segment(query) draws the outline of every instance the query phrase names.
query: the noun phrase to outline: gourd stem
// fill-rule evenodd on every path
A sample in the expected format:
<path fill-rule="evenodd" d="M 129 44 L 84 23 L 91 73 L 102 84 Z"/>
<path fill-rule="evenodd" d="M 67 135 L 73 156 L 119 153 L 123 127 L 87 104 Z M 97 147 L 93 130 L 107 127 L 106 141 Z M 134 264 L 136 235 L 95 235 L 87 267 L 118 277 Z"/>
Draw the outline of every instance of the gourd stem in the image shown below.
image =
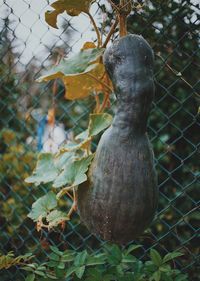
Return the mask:
<path fill-rule="evenodd" d="M 132 5 L 130 0 L 120 0 L 120 7 L 121 7 L 118 13 L 119 21 L 119 29 L 120 37 L 127 35 L 127 17 L 130 13 L 131 11 Z"/>
<path fill-rule="evenodd" d="M 126 15 L 125 15 L 122 13 L 120 13 L 119 16 L 119 24 L 120 28 L 119 33 L 120 33 L 120 37 L 128 35 L 127 34 L 127 22 Z"/>

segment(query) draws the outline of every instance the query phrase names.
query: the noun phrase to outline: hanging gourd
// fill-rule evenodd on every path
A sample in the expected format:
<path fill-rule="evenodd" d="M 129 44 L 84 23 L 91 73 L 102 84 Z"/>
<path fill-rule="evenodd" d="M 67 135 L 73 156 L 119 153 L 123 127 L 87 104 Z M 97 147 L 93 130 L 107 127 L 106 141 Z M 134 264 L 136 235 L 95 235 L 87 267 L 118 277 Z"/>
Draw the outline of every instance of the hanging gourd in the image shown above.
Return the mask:
<path fill-rule="evenodd" d="M 146 132 L 147 126 L 147 121 L 154 94 L 153 65 L 154 58 L 152 49 L 142 36 L 134 35 L 127 35 L 114 42 L 113 45 L 106 50 L 104 56 L 104 64 L 112 82 L 117 99 L 117 107 L 115 116 L 112 125 L 103 134 L 98 145 L 94 159 L 88 174 L 88 181 L 81 185 L 78 190 L 78 206 L 81 219 L 86 225 L 91 232 L 106 240 L 121 244 L 125 244 L 131 241 L 137 237 L 148 227 L 154 216 L 157 205 L 158 194 L 156 173 L 154 167 L 153 152 Z"/>

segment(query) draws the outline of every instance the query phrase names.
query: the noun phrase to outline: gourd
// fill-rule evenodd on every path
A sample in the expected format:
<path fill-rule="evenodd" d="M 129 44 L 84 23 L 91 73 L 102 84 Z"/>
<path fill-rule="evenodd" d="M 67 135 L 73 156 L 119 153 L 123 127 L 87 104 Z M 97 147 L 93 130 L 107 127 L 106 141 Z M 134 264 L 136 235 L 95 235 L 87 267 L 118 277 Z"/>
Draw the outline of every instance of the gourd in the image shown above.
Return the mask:
<path fill-rule="evenodd" d="M 103 134 L 98 145 L 95 156 L 88 173 L 88 181 L 81 185 L 78 190 L 78 207 L 81 219 L 86 225 L 91 232 L 106 240 L 121 244 L 125 244 L 131 241 L 140 235 L 148 226 L 152 220 L 156 210 L 158 197 L 157 180 L 156 172 L 154 166 L 153 152 L 146 132 L 148 115 L 154 95 L 153 64 L 154 58 L 152 49 L 143 37 L 138 35 L 127 35 L 114 42 L 105 52 L 103 60 L 109 76 L 112 81 L 117 100 L 117 107 L 115 116 L 112 124 Z"/>

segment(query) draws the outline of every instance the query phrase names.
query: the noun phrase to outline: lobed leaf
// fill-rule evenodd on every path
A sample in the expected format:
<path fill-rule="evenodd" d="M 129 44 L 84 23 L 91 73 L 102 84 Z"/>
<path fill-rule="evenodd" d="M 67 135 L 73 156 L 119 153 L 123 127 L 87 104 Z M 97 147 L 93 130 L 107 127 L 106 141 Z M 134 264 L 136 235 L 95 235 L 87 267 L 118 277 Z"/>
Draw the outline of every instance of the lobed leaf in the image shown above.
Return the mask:
<path fill-rule="evenodd" d="M 58 188 L 67 185 L 72 186 L 76 186 L 83 182 L 87 180 L 87 178 L 86 173 L 90 164 L 92 160 L 94 155 L 92 155 L 78 159 L 75 159 L 71 162 L 66 165 L 63 171 L 55 180 L 53 184 L 53 187 Z"/>
<path fill-rule="evenodd" d="M 33 175 L 25 179 L 25 182 L 30 183 L 34 183 L 37 185 L 44 183 L 52 182 L 56 177 L 58 173 L 58 169 L 56 167 L 54 163 L 53 155 L 50 153 L 43 153 L 39 155 L 39 156 L 35 170 L 33 171 Z"/>
<path fill-rule="evenodd" d="M 32 219 L 33 221 L 37 222 L 39 218 L 43 218 L 47 216 L 48 213 L 52 210 L 57 207 L 57 201 L 55 193 L 54 193 L 50 191 L 45 195 L 41 197 L 35 202 L 33 203 L 31 212 L 28 215 L 28 217 Z"/>

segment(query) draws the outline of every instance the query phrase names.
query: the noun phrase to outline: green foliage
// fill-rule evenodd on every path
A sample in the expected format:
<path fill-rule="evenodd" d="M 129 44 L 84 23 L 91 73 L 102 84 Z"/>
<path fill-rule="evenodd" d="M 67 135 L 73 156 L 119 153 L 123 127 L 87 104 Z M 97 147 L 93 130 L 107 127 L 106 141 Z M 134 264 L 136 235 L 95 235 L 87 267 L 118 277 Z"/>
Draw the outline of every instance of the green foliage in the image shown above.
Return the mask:
<path fill-rule="evenodd" d="M 151 259 L 144 262 L 141 261 L 131 254 L 134 251 L 141 247 L 140 245 L 132 245 L 127 248 L 122 250 L 116 245 L 107 245 L 97 254 L 93 253 L 91 254 L 84 250 L 80 252 L 69 250 L 61 251 L 56 247 L 50 246 L 51 252 L 48 256 L 48 261 L 40 265 L 36 263 L 26 265 L 21 268 L 30 273 L 27 276 L 26 280 L 69 280 L 100 281 L 104 280 L 109 281 L 187 281 L 188 279 L 187 275 L 182 273 L 171 265 L 170 260 L 173 260 L 174 265 L 174 259 L 182 255 L 180 252 L 175 252 L 169 253 L 163 257 L 155 250 L 151 250 L 150 255 Z"/>
<path fill-rule="evenodd" d="M 36 168 L 35 169 L 32 176 L 25 179 L 27 180 L 24 180 L 28 183 L 34 183 L 37 185 L 44 183 L 52 182 L 56 177 L 58 173 L 58 170 L 54 163 L 53 159 L 53 155 L 49 153 L 44 153 L 39 155 Z"/>
<path fill-rule="evenodd" d="M 57 155 L 55 155 L 48 153 L 43 153 L 39 155 L 36 167 L 32 175 L 24 180 L 28 183 L 33 183 L 37 186 L 43 183 L 51 183 L 54 189 L 61 189 L 57 195 L 53 192 L 49 192 L 45 195 L 41 197 L 32 205 L 32 209 L 28 216 L 34 221 L 37 222 L 37 227 L 38 231 L 42 227 L 47 227 L 50 229 L 65 221 L 70 220 L 71 210 L 67 214 L 60 210 L 57 210 L 58 205 L 56 200 L 70 191 L 76 192 L 77 186 L 87 180 L 87 176 L 86 174 L 90 165 L 94 155 L 89 151 L 89 147 L 92 137 L 96 136 L 111 124 L 112 120 L 112 116 L 106 113 L 101 114 L 91 114 L 87 130 L 77 136 L 76 140 L 82 139 L 80 143 L 72 143 L 64 146 Z M 73 207 L 75 210 L 76 202 L 74 197 Z M 44 218 L 48 224 L 46 226 L 43 222 Z M 86 151 L 88 155 L 84 155 Z"/>
<path fill-rule="evenodd" d="M 29 217 L 35 221 L 37 221 L 40 217 L 41 219 L 45 217 L 50 213 L 49 212 L 57 206 L 57 202 L 56 195 L 52 192 L 50 191 L 45 195 L 41 197 L 35 202 L 33 203 L 31 212 L 28 215 Z"/>
<path fill-rule="evenodd" d="M 0 270 L 5 269 L 7 269 L 11 267 L 12 266 L 22 265 L 28 262 L 33 258 L 32 254 L 29 254 L 21 255 L 17 257 L 15 257 L 13 252 L 12 251 L 8 253 L 6 254 L 8 255 L 1 255 L 0 253 Z"/>
<path fill-rule="evenodd" d="M 37 79 L 38 82 L 46 81 L 51 80 L 57 78 L 62 78 L 63 76 L 67 76 L 78 75 L 89 72 L 90 71 L 96 67 L 95 63 L 100 57 L 103 53 L 105 49 L 93 48 L 88 48 L 90 49 L 82 50 L 75 55 L 73 57 L 64 59 L 56 66 L 52 66 L 47 72 L 45 75 Z"/>
<path fill-rule="evenodd" d="M 157 168 L 160 188 L 159 213 L 149 232 L 139 239 L 145 249 L 157 243 L 163 248 L 171 250 L 182 244 L 192 253 L 179 261 L 183 269 L 187 265 L 191 280 L 197 280 L 196 267 L 193 263 L 198 254 L 198 242 L 195 237 L 195 230 L 198 226 L 199 214 L 195 208 L 198 195 L 198 153 L 195 153 L 199 142 L 199 138 L 197 133 L 199 129 L 197 112 L 198 102 L 194 97 L 194 91 L 179 78 L 167 69 L 166 64 L 156 56 L 156 63 L 155 67 L 157 84 L 156 99 L 150 118 L 148 131 L 152 139 L 157 162 Z M 0 218 L 1 228 L 0 235 L 1 245 L 10 249 L 15 245 L 19 251 L 33 244 L 43 252 L 42 245 L 34 231 L 30 220 L 25 220 L 35 194 L 37 198 L 50 189 L 46 186 L 34 189 L 24 181 L 35 165 L 36 157 L 24 143 L 27 136 L 27 126 L 17 110 L 17 104 L 21 95 L 19 90 L 16 86 L 18 83 L 13 74 L 16 70 L 14 66 L 14 55 L 9 46 L 12 45 L 6 35 L 1 33 L 1 54 L 4 59 L 0 66 L 1 82 L 0 104 L 1 110 L 0 127 L 11 128 L 3 130 L 6 137 L 0 137 L 0 146 L 1 150 L 0 161 L 1 191 Z M 154 48 L 155 54 L 160 53 L 168 63 L 184 76 L 187 81 L 197 90 L 198 67 L 196 62 L 200 59 L 197 51 L 199 47 L 197 24 L 193 19 L 193 8 L 190 1 L 174 1 L 150 1 L 150 5 L 144 6 L 142 13 L 135 12 L 129 17 L 128 28 L 130 32 L 142 34 Z M 88 112 L 93 105 L 91 96 L 87 99 L 75 103 L 66 101 L 60 98 L 63 93 L 63 87 L 59 86 L 59 94 L 56 98 L 58 106 L 58 115 L 68 127 L 75 127 L 76 133 L 86 129 Z M 71 239 L 73 246 L 79 246 L 89 234 L 78 224 L 76 219 L 71 229 L 70 224 L 65 232 L 66 236 L 76 226 L 81 236 L 80 240 L 77 239 L 75 231 Z M 134 279 L 132 275 L 127 275 L 123 280 L 145 280 L 140 274 L 143 267 L 142 261 L 134 265 Z M 88 281 L 101 280 L 101 270 L 94 268 L 88 268 Z M 105 36 L 114 13 L 107 12 L 107 18 L 102 27 Z M 177 281 L 186 280 L 180 273 L 175 277 L 161 275 L 164 281 L 173 280 Z M 98 243 L 95 239 L 90 237 L 87 242 L 92 244 L 94 249 Z M 28 281 L 40 278 L 36 273 L 31 273 Z M 59 210 L 52 210 L 49 220 L 61 215 L 52 212 Z M 155 265 L 146 263 L 144 267 L 155 270 Z M 51 234 L 50 238 L 53 243 L 58 243 L 55 237 Z M 159 279 L 160 274 L 155 271 L 153 278 Z M 104 280 L 109 280 L 112 273 L 108 273 Z M 32 84 L 27 78 L 28 88 Z M 67 240 L 59 241 L 63 246 Z M 4 53 L 9 57 L 6 63 Z M 49 101 L 51 92 L 49 91 L 48 95 Z M 35 106 L 36 99 L 31 106 Z M 106 9 L 102 5 L 102 11 Z M 21 82 L 19 88 L 23 88 Z M 81 86 L 77 84 L 79 91 Z M 83 140 L 87 138 L 85 133 Z M 169 261 L 167 255 L 165 259 Z"/>
<path fill-rule="evenodd" d="M 56 179 L 53 184 L 53 187 L 58 188 L 67 185 L 71 187 L 74 187 L 82 183 L 87 180 L 87 178 L 86 173 L 91 162 L 93 158 L 93 155 L 90 155 L 86 157 L 82 157 L 81 159 L 77 159 L 73 161 L 68 163 L 65 167 L 62 172 Z"/>
<path fill-rule="evenodd" d="M 105 129 L 111 125 L 112 121 L 112 117 L 111 115 L 107 113 L 102 113 L 104 114 L 91 114 L 90 117 L 88 131 L 88 137 L 92 137 L 97 135 Z"/>
<path fill-rule="evenodd" d="M 24 144 L 24 140 L 22 136 L 18 133 L 13 130 L 9 129 L 4 129 L 0 131 L 0 148 L 3 153 L 0 154 L 0 171 L 1 189 L 0 196 L 1 200 L 0 209 L 0 219 L 2 228 L 0 232 L 0 239 L 2 244 L 6 241 L 6 237 L 2 234 L 7 232 L 7 235 L 12 237 L 18 228 L 26 218 L 27 214 L 27 207 L 21 199 L 22 198 L 26 198 L 26 203 L 31 205 L 32 201 L 32 195 L 30 195 L 30 186 L 23 181 L 28 175 L 33 168 L 36 162 L 36 158 L 35 154 L 31 150 L 27 151 L 27 148 Z"/>

